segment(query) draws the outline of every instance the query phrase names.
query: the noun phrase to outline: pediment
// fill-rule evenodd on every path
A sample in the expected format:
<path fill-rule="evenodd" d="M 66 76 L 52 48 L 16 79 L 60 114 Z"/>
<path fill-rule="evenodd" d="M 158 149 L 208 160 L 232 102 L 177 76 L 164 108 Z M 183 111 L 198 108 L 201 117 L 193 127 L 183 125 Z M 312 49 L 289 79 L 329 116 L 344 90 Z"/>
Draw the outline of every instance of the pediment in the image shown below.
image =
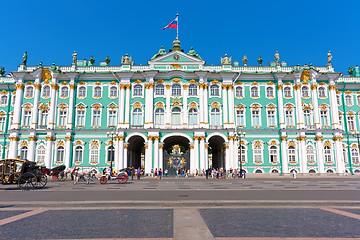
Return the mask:
<path fill-rule="evenodd" d="M 160 56 L 152 60 L 148 61 L 149 66 L 150 65 L 170 65 L 174 64 L 189 65 L 204 65 L 205 61 L 193 56 L 187 54 L 181 51 L 173 51 L 171 52 L 166 54 L 162 56 Z"/>

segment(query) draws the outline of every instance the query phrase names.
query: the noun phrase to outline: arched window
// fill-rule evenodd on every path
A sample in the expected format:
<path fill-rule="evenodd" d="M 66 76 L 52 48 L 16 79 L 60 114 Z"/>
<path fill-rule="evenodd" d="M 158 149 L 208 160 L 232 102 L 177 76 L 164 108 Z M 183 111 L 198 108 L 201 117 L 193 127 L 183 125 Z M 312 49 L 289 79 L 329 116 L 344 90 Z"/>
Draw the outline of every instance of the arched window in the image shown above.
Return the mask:
<path fill-rule="evenodd" d="M 28 148 L 27 146 L 23 146 L 22 148 L 21 146 L 20 153 L 20 159 L 22 159 L 26 160 L 28 156 Z"/>
<path fill-rule="evenodd" d="M 278 156 L 277 151 L 277 147 L 275 146 L 271 146 L 270 149 L 269 154 L 270 152 L 270 162 L 273 163 L 277 163 L 277 154 Z"/>
<path fill-rule="evenodd" d="M 325 162 L 332 162 L 331 151 L 331 147 L 329 146 L 325 146 L 324 149 L 324 154 Z"/>
<path fill-rule="evenodd" d="M 115 150 L 114 145 L 113 147 L 112 145 L 108 147 L 107 152 L 107 162 L 114 162 L 115 152 Z"/>
<path fill-rule="evenodd" d="M 31 122 L 31 110 L 24 110 L 24 113 L 23 126 L 27 127 L 30 126 Z"/>
<path fill-rule="evenodd" d="M 102 96 L 101 89 L 101 87 L 99 86 L 98 86 L 94 87 L 94 89 L 93 96 L 99 98 Z"/>
<path fill-rule="evenodd" d="M 188 95 L 191 96 L 196 96 L 197 94 L 197 86 L 194 84 L 190 84 L 188 90 Z"/>
<path fill-rule="evenodd" d="M 349 131 L 353 131 L 357 130 L 355 128 L 355 120 L 354 115 L 348 115 L 348 125 Z"/>
<path fill-rule="evenodd" d="M 217 85 L 211 85 L 210 88 L 210 96 L 220 96 L 219 86 Z"/>
<path fill-rule="evenodd" d="M 45 162 L 46 150 L 44 145 L 40 145 L 37 149 L 36 159 L 36 163 L 40 164 L 40 165 L 44 163 Z"/>
<path fill-rule="evenodd" d="M 117 125 L 117 111 L 114 109 L 109 109 L 108 112 L 108 126 L 112 127 Z"/>
<path fill-rule="evenodd" d="M 241 155 L 241 161 L 242 163 L 246 163 L 247 161 L 247 157 L 246 150 L 245 146 L 241 145 L 241 150 L 240 152 L 238 147 L 238 154 Z"/>
<path fill-rule="evenodd" d="M 8 99 L 9 98 L 5 95 L 3 95 L 2 97 L 1 95 L 1 100 L 0 104 L 3 105 L 7 105 Z"/>
<path fill-rule="evenodd" d="M 93 112 L 92 121 L 92 126 L 95 127 L 100 127 L 101 125 L 101 113 L 100 109 L 93 109 L 92 114 Z"/>
<path fill-rule="evenodd" d="M 81 126 L 81 127 L 85 126 L 85 110 L 83 109 L 77 109 L 76 113 L 77 115 L 77 120 L 76 125 L 77 127 Z"/>
<path fill-rule="evenodd" d="M 237 86 L 239 87 L 236 87 L 235 92 L 237 98 L 239 98 L 244 97 L 243 92 L 243 88 L 241 86 Z"/>
<path fill-rule="evenodd" d="M 285 87 L 284 90 L 284 97 L 291 97 L 292 96 L 291 89 L 290 87 Z"/>
<path fill-rule="evenodd" d="M 65 150 L 63 146 L 59 146 L 57 149 L 56 154 L 56 162 L 61 163 L 63 163 L 64 162 Z"/>
<path fill-rule="evenodd" d="M 259 127 L 260 125 L 260 110 L 256 109 L 254 109 L 251 111 L 252 115 L 252 123 L 253 127 Z"/>
<path fill-rule="evenodd" d="M 31 98 L 32 96 L 33 98 L 33 91 L 34 93 L 33 88 L 34 90 L 33 86 L 27 86 L 26 89 L 25 93 L 25 97 Z"/>
<path fill-rule="evenodd" d="M 293 110 L 292 109 L 288 109 L 286 110 L 285 111 L 285 125 L 288 126 L 294 126 Z"/>
<path fill-rule="evenodd" d="M 140 108 L 135 108 L 133 111 L 133 125 L 135 126 L 139 126 L 143 125 L 142 116 L 142 109 Z"/>
<path fill-rule="evenodd" d="M 118 87 L 113 86 L 111 87 L 110 88 L 110 97 L 116 98 L 117 96 L 117 91 L 118 93 L 117 88 Z"/>
<path fill-rule="evenodd" d="M 359 163 L 359 153 L 357 148 L 352 148 L 351 153 L 351 157 L 353 165 L 354 163 Z"/>
<path fill-rule="evenodd" d="M 198 113 L 197 109 L 193 108 L 192 107 L 189 111 L 188 120 L 188 124 L 191 125 L 196 125 L 198 124 L 198 120 L 197 119 Z"/>
<path fill-rule="evenodd" d="M 0 131 L 4 131 L 5 130 L 5 126 L 6 116 L 5 118 L 6 115 L 2 115 L 4 116 L 0 116 Z M 4 112 L 0 112 L 3 113 L 4 114 Z"/>
<path fill-rule="evenodd" d="M 93 164 L 97 164 L 99 161 L 99 146 L 97 145 L 92 145 L 90 149 L 90 163 Z"/>
<path fill-rule="evenodd" d="M 305 109 L 304 112 L 304 122 L 305 126 L 310 126 L 311 124 L 310 110 L 309 109 Z"/>
<path fill-rule="evenodd" d="M 60 108 L 59 112 L 59 116 L 58 125 L 60 127 L 65 127 L 67 123 L 67 111 L 65 110 L 61 110 Z"/>
<path fill-rule="evenodd" d="M 290 163 L 295 163 L 296 161 L 296 154 L 295 147 L 293 146 L 289 146 L 288 149 L 288 159 Z"/>
<path fill-rule="evenodd" d="M 44 87 L 43 85 L 42 93 L 42 97 L 50 97 L 50 86 L 46 85 Z"/>
<path fill-rule="evenodd" d="M 251 88 L 251 97 L 259 97 L 259 94 L 258 87 L 254 86 L 252 87 Z"/>
<path fill-rule="evenodd" d="M 306 86 L 304 86 L 301 88 L 302 92 L 302 97 L 306 98 L 310 96 L 309 93 L 309 88 Z"/>
<path fill-rule="evenodd" d="M 353 100 L 352 95 L 346 95 L 345 98 L 345 105 L 348 106 L 352 106 L 353 104 Z"/>
<path fill-rule="evenodd" d="M 211 115 L 210 122 L 211 126 L 221 126 L 220 115 L 220 109 L 218 108 L 213 108 L 211 111 L 210 117 Z"/>
<path fill-rule="evenodd" d="M 83 147 L 81 146 L 77 146 L 75 147 L 75 151 L 74 155 L 75 153 L 74 161 L 75 163 L 80 164 L 83 162 Z"/>
<path fill-rule="evenodd" d="M 274 97 L 274 91 L 273 87 L 267 87 L 266 90 L 266 94 L 268 98 L 270 98 Z"/>
<path fill-rule="evenodd" d="M 315 151 L 313 145 L 308 145 L 306 148 L 307 163 L 308 162 L 310 164 L 314 164 L 315 162 Z"/>
<path fill-rule="evenodd" d="M 320 110 L 320 122 L 322 126 L 327 126 L 329 125 L 328 120 L 328 115 L 327 110 Z"/>
<path fill-rule="evenodd" d="M 162 108 L 157 108 L 155 111 L 155 125 L 163 125 L 164 123 L 164 109 Z"/>
<path fill-rule="evenodd" d="M 48 122 L 48 110 L 42 110 L 39 115 L 39 127 L 42 128 L 46 127 Z"/>
<path fill-rule="evenodd" d="M 257 163 L 262 163 L 262 150 L 261 146 L 255 146 L 253 152 L 254 157 L 254 161 L 255 165 Z"/>
<path fill-rule="evenodd" d="M 241 109 L 237 110 L 236 111 L 236 122 L 237 126 L 241 126 L 244 127 L 245 125 L 245 111 Z"/>
<path fill-rule="evenodd" d="M 179 84 L 173 84 L 172 87 L 172 95 L 175 96 L 181 96 L 181 85 Z"/>
<path fill-rule="evenodd" d="M 275 110 L 269 109 L 271 110 L 267 110 L 268 124 L 269 127 L 274 127 L 275 125 Z"/>
<path fill-rule="evenodd" d="M 323 87 L 319 87 L 318 89 L 319 97 L 326 97 L 325 88 Z"/>
<path fill-rule="evenodd" d="M 173 125 L 177 125 L 181 124 L 181 109 L 177 107 L 176 107 L 172 109 L 172 113 L 171 118 L 172 116 L 172 121 L 171 121 Z"/>
<path fill-rule="evenodd" d="M 157 95 L 161 96 L 165 94 L 164 85 L 162 84 L 156 84 L 155 89 L 155 95 Z"/>
<path fill-rule="evenodd" d="M 142 86 L 140 84 L 136 84 L 133 89 L 133 96 L 142 96 Z"/>
<path fill-rule="evenodd" d="M 68 97 L 69 91 L 67 86 L 63 86 L 61 89 L 61 93 L 60 96 L 63 97 Z"/>
<path fill-rule="evenodd" d="M 85 96 L 86 98 L 86 87 L 84 86 L 80 86 L 82 87 L 79 87 L 78 93 L 78 97 L 84 98 Z"/>

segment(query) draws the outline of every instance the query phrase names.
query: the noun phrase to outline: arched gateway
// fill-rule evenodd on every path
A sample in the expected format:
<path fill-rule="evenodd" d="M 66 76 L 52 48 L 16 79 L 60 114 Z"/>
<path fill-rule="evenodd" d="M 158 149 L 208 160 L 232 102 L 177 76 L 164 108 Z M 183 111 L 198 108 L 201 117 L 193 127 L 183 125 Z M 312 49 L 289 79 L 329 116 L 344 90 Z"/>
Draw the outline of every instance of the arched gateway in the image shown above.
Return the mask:
<path fill-rule="evenodd" d="M 180 169 L 181 171 L 190 169 L 190 150 L 189 139 L 183 136 L 169 136 L 171 137 L 167 137 L 164 141 L 163 148 L 163 168 L 168 170 L 169 175 L 175 175 L 177 170 Z"/>

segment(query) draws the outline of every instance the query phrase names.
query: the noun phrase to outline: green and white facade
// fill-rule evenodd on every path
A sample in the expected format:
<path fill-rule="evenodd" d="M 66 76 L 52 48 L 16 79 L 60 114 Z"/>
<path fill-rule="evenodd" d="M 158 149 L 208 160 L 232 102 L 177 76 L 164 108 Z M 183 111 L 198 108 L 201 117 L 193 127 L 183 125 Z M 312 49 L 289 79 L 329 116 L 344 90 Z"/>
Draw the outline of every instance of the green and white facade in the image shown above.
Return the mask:
<path fill-rule="evenodd" d="M 227 57 L 221 59 L 221 65 L 207 65 L 193 49 L 187 54 L 180 49 L 180 42 L 175 39 L 173 48 L 168 52 L 162 49 L 145 65 L 135 65 L 128 56 L 122 58 L 122 65 L 112 66 L 108 61 L 94 67 L 93 61 L 73 61 L 72 66 L 28 66 L 21 64 L 18 70 L 0 78 L 0 123 L 1 133 L 0 148 L 2 158 L 15 158 L 19 156 L 49 167 L 59 165 L 102 168 L 108 166 L 113 158 L 115 170 L 130 166 L 144 167 L 146 173 L 155 168 L 165 168 L 169 158 L 166 152 L 178 144 L 188 155 L 185 160 L 192 173 L 210 167 L 239 168 L 239 143 L 242 147 L 242 168 L 249 173 L 269 173 L 288 174 L 292 169 L 300 173 L 330 173 L 360 172 L 358 140 L 349 132 L 360 130 L 360 79 L 357 68 L 351 76 L 341 76 L 328 61 L 327 66 L 289 66 L 275 58 L 275 62 L 265 66 L 241 66 Z M 240 142 L 234 134 L 236 127 L 247 134 Z M 114 131 L 113 141 L 106 133 Z"/>

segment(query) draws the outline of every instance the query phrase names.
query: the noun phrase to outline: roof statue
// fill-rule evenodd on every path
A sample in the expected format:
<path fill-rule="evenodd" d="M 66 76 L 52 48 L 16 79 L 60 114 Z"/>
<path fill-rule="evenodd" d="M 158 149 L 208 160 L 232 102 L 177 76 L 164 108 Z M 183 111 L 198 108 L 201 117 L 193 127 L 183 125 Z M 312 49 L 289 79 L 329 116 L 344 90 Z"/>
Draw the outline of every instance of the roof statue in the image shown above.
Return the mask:
<path fill-rule="evenodd" d="M 276 66 L 280 66 L 280 62 L 279 64 L 280 60 L 280 57 L 278 52 L 277 50 L 274 56 Z"/>
<path fill-rule="evenodd" d="M 89 61 L 91 65 L 92 66 L 93 66 L 95 62 L 95 59 L 92 55 Z"/>
<path fill-rule="evenodd" d="M 166 51 L 162 45 L 161 47 L 158 52 L 158 53 L 154 55 L 151 59 L 152 60 L 160 56 L 162 56 L 166 54 Z"/>
<path fill-rule="evenodd" d="M 176 38 L 173 42 L 173 50 L 172 48 L 173 51 L 177 50 L 180 51 L 181 50 L 180 45 L 180 41 Z"/>
<path fill-rule="evenodd" d="M 0 69 L 0 76 L 4 76 L 6 71 L 5 72 L 5 68 L 2 66 Z"/>
<path fill-rule="evenodd" d="M 191 49 L 188 54 L 188 55 L 193 56 L 197 58 L 202 60 L 202 59 L 198 53 L 196 53 L 196 52 L 193 48 L 192 46 Z"/>
<path fill-rule="evenodd" d="M 27 56 L 28 58 L 27 52 L 26 50 L 22 58 L 23 60 L 22 64 L 26 66 L 27 62 Z"/>
<path fill-rule="evenodd" d="M 230 59 L 227 55 L 226 53 L 224 58 L 221 58 L 221 64 L 224 65 L 231 65 L 231 56 Z"/>
<path fill-rule="evenodd" d="M 108 55 L 105 60 L 104 60 L 106 64 L 106 66 L 110 66 L 109 65 L 111 61 L 111 60 Z"/>
<path fill-rule="evenodd" d="M 245 54 L 242 60 L 244 64 L 244 66 L 248 66 L 247 65 L 248 60 L 246 55 Z"/>
<path fill-rule="evenodd" d="M 259 56 L 257 60 L 257 61 L 259 64 L 259 66 L 263 66 L 262 65 L 263 60 L 261 56 Z"/>
<path fill-rule="evenodd" d="M 73 63 L 72 63 L 75 67 L 77 64 L 77 54 L 75 50 L 74 53 L 72 55 L 73 59 Z"/>
<path fill-rule="evenodd" d="M 327 65 L 325 66 L 332 66 L 331 62 L 332 60 L 332 56 L 330 50 L 327 55 L 328 57 L 327 61 Z"/>
<path fill-rule="evenodd" d="M 122 60 L 121 61 L 123 65 L 130 65 L 132 61 L 131 56 L 129 57 L 127 52 L 125 56 L 126 57 L 122 56 Z"/>

